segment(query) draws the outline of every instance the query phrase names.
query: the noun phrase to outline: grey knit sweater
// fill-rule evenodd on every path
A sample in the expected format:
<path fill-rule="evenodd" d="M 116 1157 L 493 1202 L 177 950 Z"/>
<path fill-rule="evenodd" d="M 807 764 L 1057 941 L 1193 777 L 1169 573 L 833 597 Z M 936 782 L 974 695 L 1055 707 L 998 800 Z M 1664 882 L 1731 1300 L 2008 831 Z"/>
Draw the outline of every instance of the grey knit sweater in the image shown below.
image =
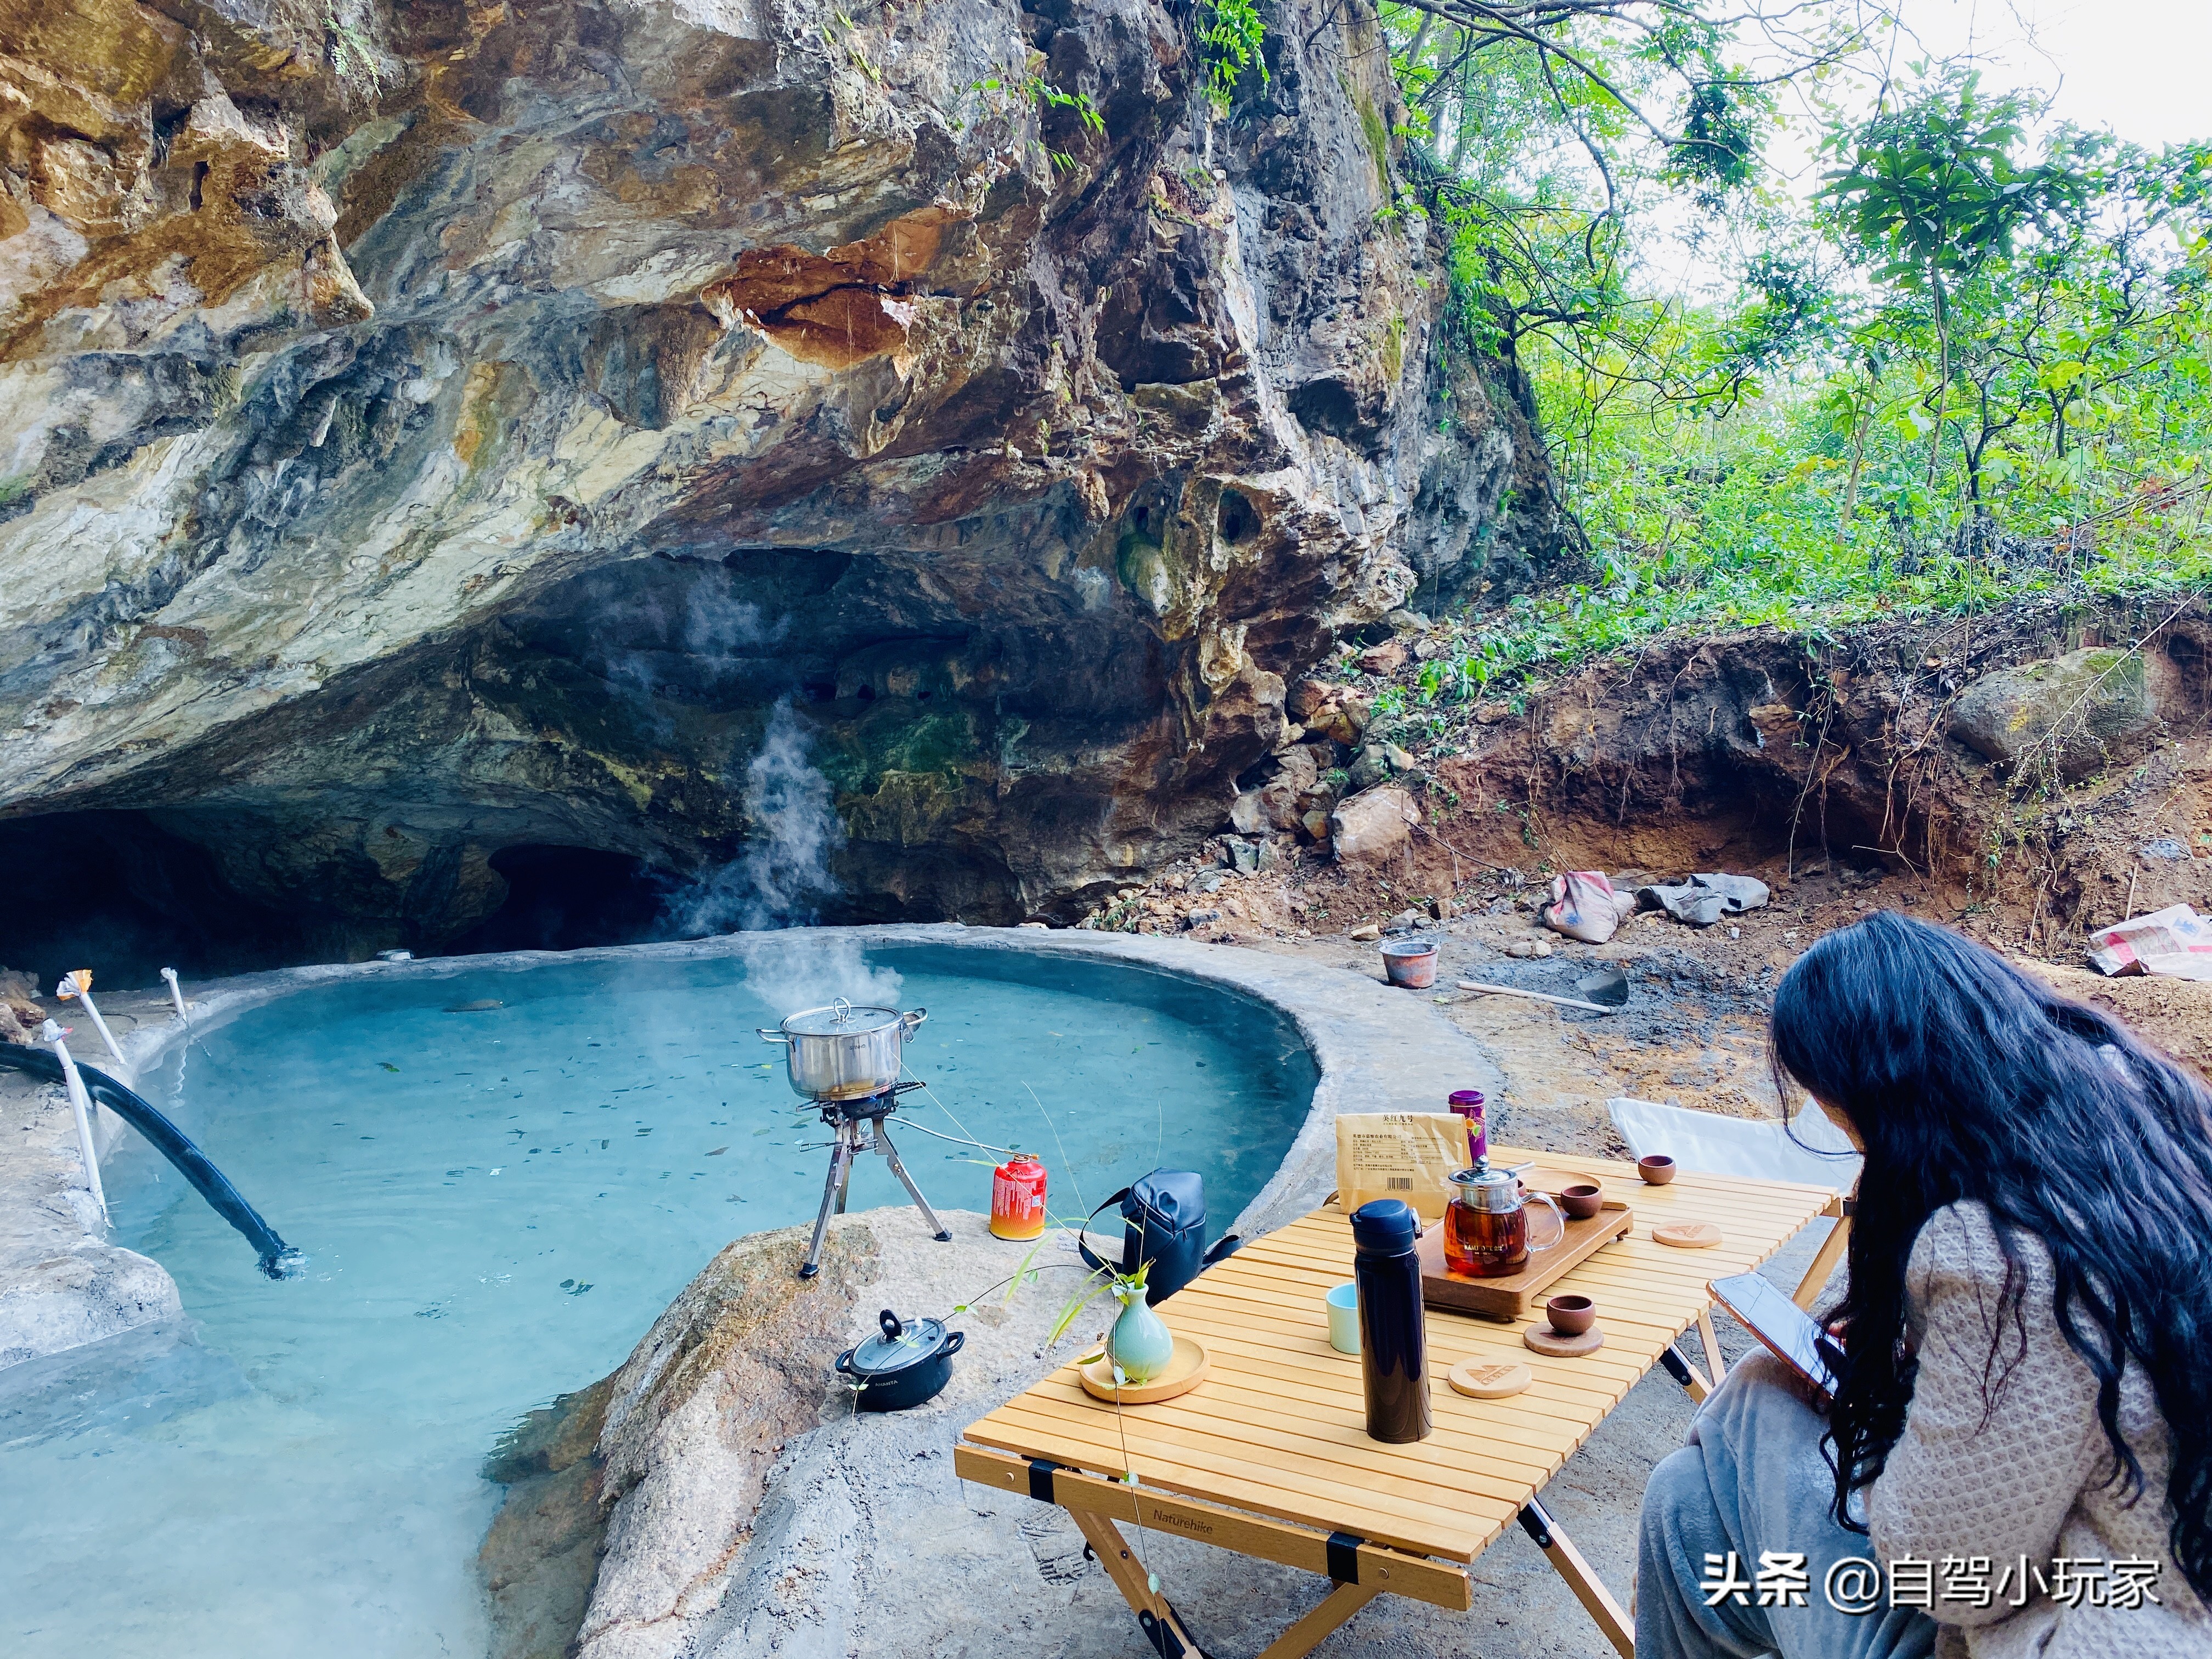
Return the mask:
<path fill-rule="evenodd" d="M 2054 1274 L 2047 1249 L 2034 1237 L 2015 1238 L 2026 1279 L 2018 1318 L 1998 1309 L 2007 1265 L 1988 1211 L 1967 1201 L 1936 1212 L 1917 1238 L 1908 1264 L 1909 1330 L 1920 1364 L 1902 1435 L 1867 1497 L 1874 1552 L 1887 1565 L 1906 1559 L 1933 1563 L 1939 1659 L 2203 1659 L 2212 1655 L 2212 1618 L 2172 1560 L 2168 1546 L 2169 1438 L 2148 1380 L 2132 1362 L 2122 1378 L 2119 1425 L 2142 1466 L 2146 1487 L 2130 1507 L 2096 1413 L 2095 1376 L 2060 1334 L 2053 1310 Z M 2111 1606 L 2110 1574 L 2100 1583 L 2078 1567 L 2053 1575 L 2053 1560 L 2154 1560 L 2160 1565 L 2148 1600 L 2133 1610 Z M 1947 1558 L 1987 1558 L 1990 1606 L 1942 1598 L 1946 1589 L 1974 1584 L 1972 1568 L 1946 1570 Z M 2035 1592 L 2019 1607 L 2021 1558 L 2059 1595 Z M 2074 1606 L 2065 1603 L 2078 1578 L 2085 1582 Z"/>

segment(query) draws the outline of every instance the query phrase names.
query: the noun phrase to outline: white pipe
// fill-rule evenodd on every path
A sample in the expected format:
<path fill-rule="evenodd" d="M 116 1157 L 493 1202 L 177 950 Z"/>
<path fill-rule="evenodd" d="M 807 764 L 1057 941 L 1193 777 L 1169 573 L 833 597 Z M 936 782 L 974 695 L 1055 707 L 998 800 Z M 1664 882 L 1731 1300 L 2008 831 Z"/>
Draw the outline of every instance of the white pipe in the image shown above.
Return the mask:
<path fill-rule="evenodd" d="M 167 983 L 175 1011 L 180 1020 L 189 1019 L 185 1002 L 182 994 L 177 972 L 173 968 L 165 968 L 160 970 L 161 975 Z"/>
<path fill-rule="evenodd" d="M 42 1025 L 41 1036 L 52 1045 L 62 1068 L 67 1091 L 72 1107 L 88 1184 L 104 1224 L 108 1222 L 108 1212 L 92 1133 L 89 1096 L 65 1044 L 64 1030 L 50 1018 Z"/>
<path fill-rule="evenodd" d="M 57 996 L 64 1000 L 72 994 L 81 1000 L 103 1041 L 105 1047 L 118 1069 L 119 1080 L 128 1084 L 135 1082 L 135 1075 L 97 1008 L 89 993 L 90 974 L 86 970 L 76 970 L 66 976 L 57 988 Z"/>

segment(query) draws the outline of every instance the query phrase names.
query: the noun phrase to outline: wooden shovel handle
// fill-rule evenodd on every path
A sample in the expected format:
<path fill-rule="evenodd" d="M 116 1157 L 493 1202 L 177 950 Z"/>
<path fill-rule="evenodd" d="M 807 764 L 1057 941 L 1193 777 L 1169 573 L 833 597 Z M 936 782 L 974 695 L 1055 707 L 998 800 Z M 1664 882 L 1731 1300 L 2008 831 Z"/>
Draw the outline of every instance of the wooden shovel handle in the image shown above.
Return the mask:
<path fill-rule="evenodd" d="M 1470 988 L 1476 993 L 1503 995 L 1538 1000 L 1563 1006 L 1609 1014 L 1618 1012 L 1619 1009 L 1584 1000 L 1515 988 L 1468 981 Z"/>

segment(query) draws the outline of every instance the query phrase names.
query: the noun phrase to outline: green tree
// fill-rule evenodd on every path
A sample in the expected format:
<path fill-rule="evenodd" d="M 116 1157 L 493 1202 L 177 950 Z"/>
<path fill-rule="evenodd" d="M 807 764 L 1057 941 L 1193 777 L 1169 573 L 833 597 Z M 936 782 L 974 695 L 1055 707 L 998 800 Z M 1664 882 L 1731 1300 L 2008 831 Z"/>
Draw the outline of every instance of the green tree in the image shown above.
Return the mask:
<path fill-rule="evenodd" d="M 1858 127 L 1833 134 L 1827 148 L 1845 158 L 1845 165 L 1829 175 L 1820 195 L 1844 237 L 1870 258 L 1875 278 L 1925 295 L 1931 307 L 1939 361 L 1928 397 L 1930 428 L 1926 483 L 1933 489 L 1952 376 L 1953 298 L 1958 289 L 2010 253 L 2021 228 L 2047 211 L 2080 205 L 2090 191 L 2087 179 L 2056 160 L 2024 165 L 2019 155 L 2035 105 L 2025 94 L 1984 94 L 1976 71 L 1947 71 Z"/>

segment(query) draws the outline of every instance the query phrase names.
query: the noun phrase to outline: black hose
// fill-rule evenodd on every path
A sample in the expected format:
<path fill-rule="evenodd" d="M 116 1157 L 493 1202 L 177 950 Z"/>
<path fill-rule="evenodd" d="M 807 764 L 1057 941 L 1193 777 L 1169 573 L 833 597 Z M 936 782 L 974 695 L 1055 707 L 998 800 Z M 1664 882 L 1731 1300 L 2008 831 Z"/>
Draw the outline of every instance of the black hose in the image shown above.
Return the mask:
<path fill-rule="evenodd" d="M 196 1145 L 157 1109 L 110 1075 L 80 1061 L 76 1067 L 90 1097 L 114 1111 L 157 1149 L 215 1210 L 255 1248 L 262 1273 L 273 1279 L 294 1276 L 304 1268 L 305 1256 L 285 1243 Z M 43 1048 L 0 1042 L 0 1067 L 19 1071 L 48 1084 L 61 1084 L 64 1078 L 58 1056 Z"/>

